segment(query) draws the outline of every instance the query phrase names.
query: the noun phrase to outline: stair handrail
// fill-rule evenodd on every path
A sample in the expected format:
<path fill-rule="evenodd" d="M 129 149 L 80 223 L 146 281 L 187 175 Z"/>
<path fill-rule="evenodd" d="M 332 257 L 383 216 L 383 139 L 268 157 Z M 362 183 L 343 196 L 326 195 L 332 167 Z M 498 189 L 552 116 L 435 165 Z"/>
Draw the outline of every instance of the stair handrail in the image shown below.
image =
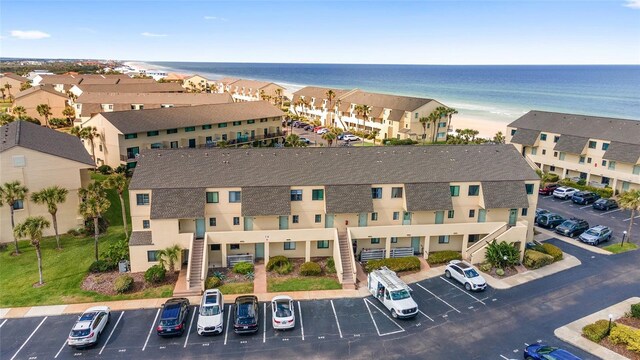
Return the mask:
<path fill-rule="evenodd" d="M 208 251 L 206 237 L 203 242 L 203 246 L 202 263 L 200 281 L 201 279 L 201 290 L 204 291 L 206 290 L 206 278 L 208 274 Z"/>
<path fill-rule="evenodd" d="M 355 260 L 354 250 L 353 249 L 351 235 L 348 227 L 346 230 L 348 245 L 349 256 L 351 264 L 352 270 L 352 274 L 354 283 L 358 282 L 357 281 L 357 270 Z"/>
<path fill-rule="evenodd" d="M 189 258 L 187 262 L 187 272 L 186 277 L 187 287 L 189 287 L 190 280 L 190 276 L 192 265 L 191 257 L 192 257 L 195 235 L 193 232 L 191 235 L 189 247 Z"/>
<path fill-rule="evenodd" d="M 504 224 L 487 235 L 466 249 L 465 252 L 468 256 L 473 254 L 483 247 L 484 244 L 500 235 L 502 233 L 507 229 L 508 225 L 509 224 L 505 223 Z"/>
<path fill-rule="evenodd" d="M 342 266 L 342 257 L 340 247 L 340 242 L 338 230 L 334 228 L 334 244 L 333 251 L 334 263 L 336 268 L 336 272 L 338 276 L 340 284 L 341 283 L 343 282 L 343 274 L 344 270 Z M 340 259 L 340 261 L 335 261 L 336 259 Z"/>

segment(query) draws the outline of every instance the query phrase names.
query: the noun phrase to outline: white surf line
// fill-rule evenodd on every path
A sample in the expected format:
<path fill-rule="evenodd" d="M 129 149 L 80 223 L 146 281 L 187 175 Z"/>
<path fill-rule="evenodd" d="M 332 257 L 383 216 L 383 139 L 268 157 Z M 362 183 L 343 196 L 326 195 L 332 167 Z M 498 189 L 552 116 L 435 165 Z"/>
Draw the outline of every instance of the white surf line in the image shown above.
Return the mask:
<path fill-rule="evenodd" d="M 418 286 L 429 293 L 437 299 L 439 300 L 454 310 L 459 313 L 461 313 L 460 311 L 442 299 L 421 285 L 416 283 L 417 287 Z"/>
<path fill-rule="evenodd" d="M 63 349 L 64 349 L 68 342 L 68 338 L 67 340 L 66 338 L 63 344 L 59 350 L 54 357 L 54 359 L 58 359 L 57 358 Z"/>
<path fill-rule="evenodd" d="M 224 345 L 226 345 L 227 344 L 228 332 L 230 325 L 230 321 L 231 311 L 232 305 L 229 305 L 228 309 L 228 313 L 226 326 L 225 331 Z"/>
<path fill-rule="evenodd" d="M 335 308 L 334 304 L 332 300 L 330 300 L 331 305 L 333 310 L 334 316 L 339 332 L 340 338 L 343 338 L 343 335 L 340 326 L 339 322 Z"/>
<path fill-rule="evenodd" d="M 35 329 L 30 335 L 24 342 L 16 352 L 10 360 L 11 360 L 15 359 L 18 354 L 24 347 L 29 341 L 41 326 L 45 321 L 48 317 L 49 316 L 45 316 L 43 319 Z"/>
<path fill-rule="evenodd" d="M 109 335 L 105 343 L 101 349 L 99 353 L 99 355 L 102 354 L 109 341 L 118 325 L 125 312 L 126 311 L 122 311 Z"/>
<path fill-rule="evenodd" d="M 420 310 L 418 310 L 419 312 L 420 313 L 426 317 L 428 319 L 433 322 L 435 321 L 430 317 Z"/>
<path fill-rule="evenodd" d="M 487 304 L 480 299 L 472 295 L 468 292 L 460 288 L 455 284 L 442 277 L 439 278 L 441 279 L 448 283 L 465 294 L 476 300 L 478 302 L 484 305 L 486 305 Z"/>
<path fill-rule="evenodd" d="M 406 331 L 402 327 L 377 306 L 371 302 L 367 299 L 363 299 L 365 302 L 365 304 L 379 336 L 384 336 L 403 332 Z M 374 318 L 370 309 L 369 304 L 374 307 L 397 326 L 401 329 L 399 330 L 390 332 L 382 334 L 380 333 L 376 322 Z"/>
<path fill-rule="evenodd" d="M 605 212 L 599 215 L 602 216 L 612 213 L 624 210 L 621 208 L 619 208 L 617 209 Z"/>
<path fill-rule="evenodd" d="M 303 342 L 305 338 L 304 335 L 304 330 L 302 314 L 301 309 L 300 301 L 298 301 L 298 309 L 300 318 L 301 332 Z"/>
<path fill-rule="evenodd" d="M 0 324 L 0 328 L 2 328 L 2 326 L 6 323 L 8 319 L 6 319 Z"/>
<path fill-rule="evenodd" d="M 149 331 L 146 340 L 142 349 L 142 351 L 145 351 L 146 348 L 151 334 L 154 328 L 158 317 L 160 312 L 160 309 L 158 309 L 156 315 Z"/>
<path fill-rule="evenodd" d="M 183 348 L 186 348 L 188 341 L 189 337 L 192 327 L 196 313 L 196 307 L 194 306 L 192 315 L 189 327 L 186 338 L 184 344 Z"/>
<path fill-rule="evenodd" d="M 263 320 L 263 343 L 267 342 L 266 341 L 266 319 L 267 315 L 266 310 L 266 303 L 264 303 Z"/>

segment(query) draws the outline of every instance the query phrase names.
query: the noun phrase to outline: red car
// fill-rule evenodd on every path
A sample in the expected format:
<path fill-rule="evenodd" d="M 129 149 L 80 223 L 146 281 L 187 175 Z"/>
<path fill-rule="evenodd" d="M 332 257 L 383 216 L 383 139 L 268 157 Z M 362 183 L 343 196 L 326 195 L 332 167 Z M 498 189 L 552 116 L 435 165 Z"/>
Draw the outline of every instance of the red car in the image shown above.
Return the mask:
<path fill-rule="evenodd" d="M 549 195 L 553 194 L 554 190 L 558 188 L 560 186 L 557 184 L 546 184 L 544 187 L 540 187 L 539 192 L 540 195 Z"/>
<path fill-rule="evenodd" d="M 315 128 L 314 126 L 313 132 L 316 132 L 324 127 L 321 126 L 316 126 Z"/>

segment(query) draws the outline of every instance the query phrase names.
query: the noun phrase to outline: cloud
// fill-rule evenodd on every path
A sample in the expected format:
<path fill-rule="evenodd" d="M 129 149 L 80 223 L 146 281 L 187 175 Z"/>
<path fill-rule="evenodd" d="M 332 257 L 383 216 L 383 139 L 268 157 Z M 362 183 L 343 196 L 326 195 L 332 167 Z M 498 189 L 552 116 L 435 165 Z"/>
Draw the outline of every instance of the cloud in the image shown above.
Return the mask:
<path fill-rule="evenodd" d="M 164 37 L 169 36 L 166 34 L 161 34 L 148 32 L 144 32 L 140 35 L 147 37 Z"/>
<path fill-rule="evenodd" d="M 225 18 L 213 16 L 204 16 L 204 19 L 207 20 L 212 20 L 225 21 L 223 22 L 229 21 Z"/>
<path fill-rule="evenodd" d="M 27 40 L 31 40 L 42 39 L 51 37 L 51 35 L 47 33 L 41 31 L 33 30 L 29 30 L 25 31 L 21 30 L 11 30 L 10 33 L 11 37 L 18 39 Z"/>
<path fill-rule="evenodd" d="M 623 6 L 635 9 L 640 9 L 640 0 L 626 0 L 626 4 Z"/>

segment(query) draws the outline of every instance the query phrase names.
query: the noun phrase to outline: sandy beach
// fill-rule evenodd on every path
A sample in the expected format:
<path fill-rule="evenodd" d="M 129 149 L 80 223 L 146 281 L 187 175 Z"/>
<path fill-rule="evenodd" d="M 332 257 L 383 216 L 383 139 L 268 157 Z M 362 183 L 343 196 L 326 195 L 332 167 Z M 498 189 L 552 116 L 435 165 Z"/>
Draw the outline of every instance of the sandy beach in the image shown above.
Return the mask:
<path fill-rule="evenodd" d="M 500 130 L 505 136 L 507 124 L 503 122 L 475 117 L 470 117 L 464 114 L 458 114 L 452 116 L 451 125 L 451 129 L 473 129 L 479 131 L 479 137 L 488 138 L 493 138 L 496 133 Z"/>

